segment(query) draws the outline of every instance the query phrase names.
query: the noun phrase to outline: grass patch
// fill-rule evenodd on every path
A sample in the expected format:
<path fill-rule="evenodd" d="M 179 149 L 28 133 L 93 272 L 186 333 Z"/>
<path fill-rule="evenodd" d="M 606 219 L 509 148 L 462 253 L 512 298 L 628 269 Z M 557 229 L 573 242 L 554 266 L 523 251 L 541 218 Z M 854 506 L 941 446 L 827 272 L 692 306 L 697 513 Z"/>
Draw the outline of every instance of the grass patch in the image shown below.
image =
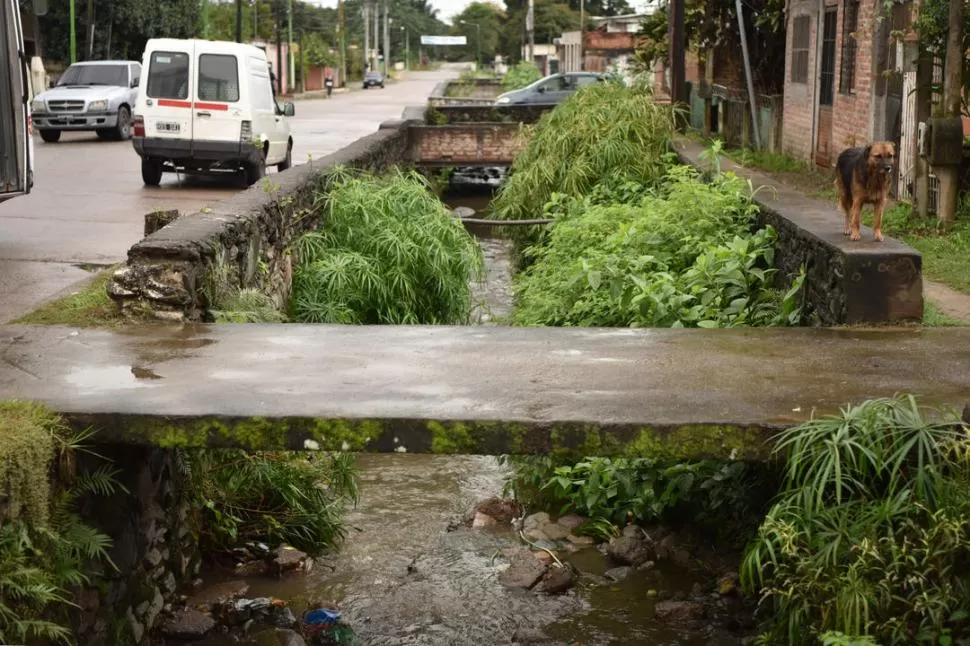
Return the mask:
<path fill-rule="evenodd" d="M 833 184 L 833 171 L 826 169 L 819 169 L 802 161 L 796 160 L 785 154 L 744 149 L 731 149 L 724 151 L 726 155 L 736 163 L 747 168 L 760 171 L 812 198 L 824 200 L 836 200 L 837 196 Z"/>
<path fill-rule="evenodd" d="M 966 327 L 968 323 L 948 316 L 939 310 L 933 303 L 928 300 L 924 300 L 924 305 L 923 326 L 928 327 Z"/>
<path fill-rule="evenodd" d="M 119 308 L 108 296 L 107 287 L 114 270 L 113 266 L 99 273 L 90 284 L 79 291 L 44 305 L 12 321 L 13 324 L 61 325 L 77 327 L 114 327 L 123 323 L 124 319 Z"/>

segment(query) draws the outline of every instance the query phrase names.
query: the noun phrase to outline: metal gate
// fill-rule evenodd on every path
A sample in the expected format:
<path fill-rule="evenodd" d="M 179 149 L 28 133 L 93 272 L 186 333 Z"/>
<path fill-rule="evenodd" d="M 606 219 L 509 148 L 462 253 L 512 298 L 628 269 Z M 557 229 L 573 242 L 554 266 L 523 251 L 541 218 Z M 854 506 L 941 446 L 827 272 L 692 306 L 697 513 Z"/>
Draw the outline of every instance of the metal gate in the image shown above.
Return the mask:
<path fill-rule="evenodd" d="M 917 148 L 916 97 L 916 70 L 904 72 L 902 89 L 901 127 L 898 155 L 898 180 L 895 199 L 912 202 L 914 195 L 914 176 Z"/>

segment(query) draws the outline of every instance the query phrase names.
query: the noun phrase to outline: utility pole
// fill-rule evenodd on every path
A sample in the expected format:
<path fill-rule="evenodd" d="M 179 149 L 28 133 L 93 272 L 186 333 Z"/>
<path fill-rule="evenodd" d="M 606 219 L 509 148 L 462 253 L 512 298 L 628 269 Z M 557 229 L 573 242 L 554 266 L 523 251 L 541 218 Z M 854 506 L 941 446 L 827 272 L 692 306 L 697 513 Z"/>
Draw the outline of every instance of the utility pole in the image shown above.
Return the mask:
<path fill-rule="evenodd" d="M 741 41 L 743 60 L 747 85 L 752 122 L 752 126 L 755 142 L 755 149 L 760 151 L 761 147 L 760 130 L 758 120 L 758 109 L 754 92 L 752 72 L 750 61 L 742 8 L 742 0 L 735 0 L 739 30 Z"/>
<path fill-rule="evenodd" d="M 371 69 L 376 70 L 378 69 L 378 64 L 380 45 L 380 0 L 375 0 L 374 4 L 373 19 L 373 42 L 372 65 Z"/>
<path fill-rule="evenodd" d="M 282 9 L 281 0 L 277 0 L 275 13 L 276 15 L 275 26 L 276 44 L 277 62 L 276 66 L 277 88 L 277 96 L 282 96 L 283 92 L 283 73 L 282 44 L 281 24 L 282 16 L 281 17 Z"/>
<path fill-rule="evenodd" d="M 69 10 L 70 30 L 70 34 L 69 38 L 70 42 L 70 59 L 72 64 L 77 61 L 76 52 L 76 11 L 75 0 L 69 0 Z"/>
<path fill-rule="evenodd" d="M 259 0 L 253 0 L 253 43 L 259 40 L 258 31 L 259 4 Z"/>
<path fill-rule="evenodd" d="M 527 14 L 526 19 L 526 28 L 528 36 L 528 61 L 534 63 L 535 57 L 534 12 L 534 0 L 528 0 Z"/>
<path fill-rule="evenodd" d="M 87 60 L 93 60 L 94 56 L 94 35 L 95 31 L 94 12 L 94 0 L 88 0 L 87 5 L 87 42 L 88 48 Z"/>
<path fill-rule="evenodd" d="M 405 71 L 410 71 L 410 50 L 409 33 L 409 29 L 405 26 L 400 27 L 405 33 L 406 54 L 405 67 Z"/>
<path fill-rule="evenodd" d="M 301 28 L 299 32 L 299 45 L 300 67 L 301 72 L 300 79 L 301 79 L 300 84 L 301 92 L 306 92 L 306 85 L 305 83 L 306 75 L 305 54 L 303 45 L 304 41 L 304 32 Z"/>
<path fill-rule="evenodd" d="M 962 34 L 964 7 L 962 0 L 949 0 L 948 33 L 944 71 L 944 118 L 933 125 L 933 129 L 945 132 L 949 130 L 962 144 L 962 125 L 960 121 L 961 111 L 962 69 L 964 54 L 962 50 Z M 939 205 L 938 214 L 939 220 L 949 226 L 955 219 L 959 195 L 959 159 L 938 159 L 934 165 L 934 171 L 940 182 Z M 934 148 L 942 138 L 937 134 L 932 137 Z"/>
<path fill-rule="evenodd" d="M 208 0 L 202 0 L 202 35 L 203 39 L 208 39 L 209 30 L 208 19 Z"/>
<path fill-rule="evenodd" d="M 340 68 L 339 82 L 342 87 L 345 83 L 347 70 L 346 59 L 345 38 L 344 31 L 345 27 L 344 18 L 344 9 L 343 0 L 338 0 L 338 23 L 337 27 L 339 36 Z"/>
<path fill-rule="evenodd" d="M 289 66 L 288 71 L 288 88 L 295 88 L 295 58 L 292 51 L 293 39 L 293 27 L 292 23 L 293 5 L 293 0 L 288 0 L 287 15 L 288 27 L 287 53 Z"/>
<path fill-rule="evenodd" d="M 584 41 L 585 37 L 585 0 L 580 0 L 580 44 L 579 48 L 580 62 L 580 70 L 584 72 L 586 68 L 585 61 L 585 45 Z"/>
<path fill-rule="evenodd" d="M 242 0 L 236 0 L 236 23 L 235 27 L 236 37 L 235 39 L 237 43 L 242 43 L 242 27 L 243 23 L 242 8 Z"/>
<path fill-rule="evenodd" d="M 363 18 L 364 46 L 364 50 L 363 54 L 364 58 L 364 71 L 367 72 L 370 58 L 370 47 L 369 36 L 370 32 L 369 17 L 369 11 L 370 3 L 365 0 L 362 4 Z"/>
<path fill-rule="evenodd" d="M 389 5 L 389 0 L 384 0 L 384 20 L 383 24 L 384 40 L 383 54 L 384 58 L 384 75 L 387 76 L 390 70 L 390 28 Z"/>
<path fill-rule="evenodd" d="M 684 23 L 684 0 L 668 0 L 669 26 L 668 38 L 669 46 L 669 63 L 671 74 L 670 90 L 672 103 L 676 105 L 686 103 L 685 90 L 685 46 Z"/>

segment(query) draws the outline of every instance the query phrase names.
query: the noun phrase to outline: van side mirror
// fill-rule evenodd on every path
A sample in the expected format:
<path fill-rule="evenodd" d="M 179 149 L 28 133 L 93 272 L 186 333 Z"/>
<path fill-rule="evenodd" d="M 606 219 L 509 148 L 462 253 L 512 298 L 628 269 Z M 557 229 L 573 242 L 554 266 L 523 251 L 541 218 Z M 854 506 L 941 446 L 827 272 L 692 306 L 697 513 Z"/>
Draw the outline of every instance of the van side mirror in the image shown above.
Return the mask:
<path fill-rule="evenodd" d="M 32 0 L 32 5 L 34 14 L 38 16 L 44 16 L 47 14 L 49 9 L 48 0 Z"/>
<path fill-rule="evenodd" d="M 285 102 L 283 107 L 284 117 L 293 117 L 295 114 L 295 107 L 294 103 L 290 102 Z"/>
<path fill-rule="evenodd" d="M 132 80 L 130 88 L 137 88 L 139 84 L 140 80 L 140 79 L 136 77 L 136 78 Z"/>
<path fill-rule="evenodd" d="M 48 89 L 53 89 L 55 86 L 56 85 L 54 80 L 53 79 L 49 79 L 48 82 Z"/>

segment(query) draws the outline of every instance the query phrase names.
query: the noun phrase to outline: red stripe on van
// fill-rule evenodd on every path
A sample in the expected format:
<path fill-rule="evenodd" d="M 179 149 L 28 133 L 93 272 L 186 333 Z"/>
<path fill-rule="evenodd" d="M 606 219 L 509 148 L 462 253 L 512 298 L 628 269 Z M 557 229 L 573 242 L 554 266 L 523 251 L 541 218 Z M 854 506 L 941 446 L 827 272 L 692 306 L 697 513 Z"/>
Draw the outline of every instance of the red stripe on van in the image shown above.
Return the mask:
<path fill-rule="evenodd" d="M 161 107 L 187 108 L 192 109 L 192 103 L 188 101 L 173 100 L 167 99 L 158 99 L 158 106 Z"/>
<path fill-rule="evenodd" d="M 196 110 L 197 109 L 208 110 L 223 111 L 227 111 L 229 106 L 227 104 L 204 102 L 195 102 L 194 106 Z"/>

